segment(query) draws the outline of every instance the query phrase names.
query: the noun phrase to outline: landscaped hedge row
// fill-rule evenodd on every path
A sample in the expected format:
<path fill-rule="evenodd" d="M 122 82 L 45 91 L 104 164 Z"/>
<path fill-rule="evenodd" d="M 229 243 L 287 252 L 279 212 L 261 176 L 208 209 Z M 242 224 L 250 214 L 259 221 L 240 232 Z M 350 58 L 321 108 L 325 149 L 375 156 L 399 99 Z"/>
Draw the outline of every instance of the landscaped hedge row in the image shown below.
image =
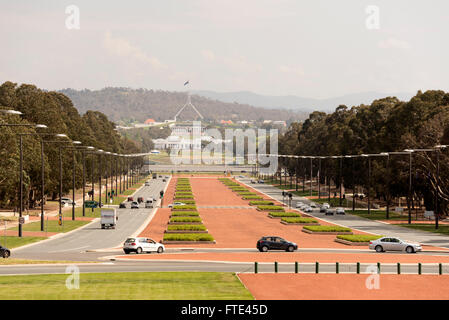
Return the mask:
<path fill-rule="evenodd" d="M 257 208 L 258 210 L 263 211 L 285 211 L 283 207 L 279 206 L 269 205 L 258 205 Z"/>
<path fill-rule="evenodd" d="M 194 199 L 193 196 L 181 196 L 177 197 L 174 197 L 174 200 L 177 201 L 189 200 L 193 200 Z"/>
<path fill-rule="evenodd" d="M 248 192 L 244 191 L 246 192 L 237 192 L 238 195 L 243 196 L 256 196 L 259 194 L 252 192 Z"/>
<path fill-rule="evenodd" d="M 196 207 L 189 179 L 187 178 L 179 178 L 175 189 L 174 200 L 183 202 L 186 205 L 178 206 L 173 206 L 171 214 L 170 224 L 167 227 L 166 233 L 164 235 L 163 241 L 167 242 L 174 241 L 184 241 L 188 242 L 203 241 L 214 241 L 213 237 L 207 233 L 206 227 L 202 224 L 202 220 Z"/>
<path fill-rule="evenodd" d="M 306 224 L 311 223 L 318 223 L 318 221 L 312 218 L 298 217 L 284 217 L 280 219 L 283 222 L 295 224 L 294 223 Z"/>
<path fill-rule="evenodd" d="M 269 205 L 274 205 L 274 202 L 270 201 L 265 200 L 261 201 L 251 201 L 250 200 L 249 205 L 259 205 L 257 206 L 262 205 L 266 206 Z"/>
<path fill-rule="evenodd" d="M 171 225 L 167 226 L 167 230 L 170 231 L 206 231 L 206 227 L 203 225 L 194 225 L 184 224 L 182 225 Z"/>
<path fill-rule="evenodd" d="M 264 198 L 256 195 L 246 195 L 241 197 L 243 198 L 241 199 L 246 200 L 261 200 Z"/>
<path fill-rule="evenodd" d="M 189 211 L 196 211 L 197 209 L 197 207 L 193 205 L 180 205 L 178 206 L 173 206 L 172 211 L 184 210 Z"/>
<path fill-rule="evenodd" d="M 172 217 L 170 220 L 170 222 L 176 222 L 174 223 L 181 222 L 202 222 L 202 219 L 199 217 Z"/>
<path fill-rule="evenodd" d="M 367 242 L 381 238 L 383 236 L 369 235 L 337 235 L 338 240 L 339 239 L 348 241 L 353 242 Z"/>
<path fill-rule="evenodd" d="M 199 212 L 195 211 L 175 211 L 170 214 L 173 216 L 199 216 Z"/>
<path fill-rule="evenodd" d="M 295 212 L 269 212 L 268 214 L 274 217 L 301 217 L 301 215 Z"/>
<path fill-rule="evenodd" d="M 166 241 L 214 241 L 214 239 L 210 234 L 200 233 L 191 234 L 189 233 L 180 234 L 166 233 L 164 236 L 163 240 Z"/>
<path fill-rule="evenodd" d="M 349 228 L 337 226 L 304 226 L 303 228 L 310 231 L 315 232 L 350 232 L 353 231 Z"/>

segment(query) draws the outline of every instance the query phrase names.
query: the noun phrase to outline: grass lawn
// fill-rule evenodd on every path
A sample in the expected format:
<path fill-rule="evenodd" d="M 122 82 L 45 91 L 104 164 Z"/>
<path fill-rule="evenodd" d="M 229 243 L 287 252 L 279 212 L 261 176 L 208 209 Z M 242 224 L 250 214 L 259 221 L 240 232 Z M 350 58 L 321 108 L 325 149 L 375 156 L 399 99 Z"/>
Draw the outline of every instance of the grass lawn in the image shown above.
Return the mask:
<path fill-rule="evenodd" d="M 13 276 L 0 276 L 0 300 L 12 299 L 29 300 L 39 300 L 43 299 L 56 300 L 90 300 L 94 299 L 105 300 L 115 299 L 126 300 L 180 300 L 184 299 L 193 300 L 250 300 L 254 298 L 233 273 L 207 272 L 132 272 L 128 273 L 84 273 L 80 274 L 79 290 L 68 290 L 65 285 L 68 274 Z"/>
<path fill-rule="evenodd" d="M 77 220 L 73 221 L 66 218 L 63 221 L 63 225 L 59 227 L 58 220 L 49 220 L 48 225 L 46 220 L 44 226 L 44 231 L 53 232 L 67 232 L 73 230 L 82 226 L 86 224 L 90 223 L 90 221 L 83 221 Z M 41 231 L 40 225 L 40 221 L 36 222 L 28 223 L 23 225 L 23 231 Z M 17 226 L 11 229 L 17 229 Z"/>
<path fill-rule="evenodd" d="M 92 208 L 85 208 L 85 217 L 93 217 L 95 218 L 100 217 L 101 213 L 100 208 L 95 208 L 93 213 L 92 211 Z M 77 207 L 76 209 L 75 207 L 75 217 L 82 217 L 82 209 L 81 207 Z M 64 211 L 63 214 L 64 218 L 71 218 L 72 216 L 72 210 L 67 210 L 69 211 Z"/>
<path fill-rule="evenodd" d="M 0 241 L 1 245 L 6 247 L 9 249 L 17 248 L 18 247 L 32 243 L 46 239 L 45 237 L 39 237 L 25 236 L 21 237 L 15 236 L 0 236 Z M 4 260 L 5 259 L 0 259 L 0 261 Z M 18 228 L 13 228 L 16 229 Z"/>
<path fill-rule="evenodd" d="M 308 190 L 306 189 L 303 193 L 302 189 L 299 189 L 298 187 L 298 191 L 292 191 L 292 194 L 299 196 L 305 197 L 310 196 L 310 189 Z M 312 196 L 318 196 L 318 192 L 314 190 L 312 190 Z"/>
<path fill-rule="evenodd" d="M 367 210 L 354 210 L 354 212 L 351 210 L 344 211 L 348 214 L 352 214 L 365 218 L 372 220 L 386 220 L 386 211 L 380 210 L 370 210 L 371 212 L 369 215 Z M 392 220 L 408 220 L 407 216 L 402 216 L 395 212 L 390 210 L 389 217 Z"/>
<path fill-rule="evenodd" d="M 396 224 L 394 225 L 412 229 L 417 230 L 430 232 L 437 233 L 445 235 L 449 235 L 449 225 L 445 225 L 439 224 L 438 229 L 435 229 L 435 224 Z"/>

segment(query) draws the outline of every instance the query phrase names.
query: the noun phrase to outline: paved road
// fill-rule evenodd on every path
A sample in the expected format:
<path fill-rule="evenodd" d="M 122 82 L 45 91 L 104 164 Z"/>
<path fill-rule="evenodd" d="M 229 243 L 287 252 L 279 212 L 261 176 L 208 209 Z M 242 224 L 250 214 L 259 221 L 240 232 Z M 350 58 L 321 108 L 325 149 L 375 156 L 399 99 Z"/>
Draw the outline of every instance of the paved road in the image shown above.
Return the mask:
<path fill-rule="evenodd" d="M 428 232 L 413 230 L 367 219 L 350 214 L 350 211 L 346 211 L 346 215 L 325 216 L 325 214 L 320 212 L 316 208 L 313 212 L 307 214 L 311 215 L 333 223 L 370 233 L 389 236 L 398 237 L 404 240 L 415 241 L 423 244 L 449 248 L 449 236 Z M 264 193 L 277 200 L 282 202 L 283 199 L 281 190 L 269 184 L 251 184 L 249 179 L 243 178 L 238 180 Z M 305 203 L 309 203 L 312 201 L 306 198 L 293 195 L 292 206 L 294 207 L 297 201 L 301 201 Z"/>
<path fill-rule="evenodd" d="M 46 260 L 90 260 L 95 259 L 102 254 L 84 254 L 86 251 L 118 247 L 128 237 L 132 235 L 146 224 L 144 223 L 155 214 L 156 209 L 147 209 L 141 204 L 141 209 L 117 209 L 117 213 L 118 219 L 116 229 L 101 229 L 100 222 L 98 218 L 83 228 L 58 238 L 47 240 L 29 247 L 13 249 L 11 257 Z M 142 197 L 145 199 L 151 197 L 158 199 L 160 190 L 164 189 L 168 182 L 162 182 L 162 179 L 150 180 L 150 186 L 145 186 L 136 192 L 135 197 Z"/>

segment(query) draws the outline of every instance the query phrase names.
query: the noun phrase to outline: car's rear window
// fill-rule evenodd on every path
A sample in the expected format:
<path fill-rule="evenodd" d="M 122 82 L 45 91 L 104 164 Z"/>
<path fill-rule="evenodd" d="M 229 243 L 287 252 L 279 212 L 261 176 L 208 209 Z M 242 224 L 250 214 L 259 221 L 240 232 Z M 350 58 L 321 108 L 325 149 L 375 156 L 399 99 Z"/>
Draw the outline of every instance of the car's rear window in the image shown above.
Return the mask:
<path fill-rule="evenodd" d="M 135 238 L 129 238 L 124 242 L 135 242 Z"/>

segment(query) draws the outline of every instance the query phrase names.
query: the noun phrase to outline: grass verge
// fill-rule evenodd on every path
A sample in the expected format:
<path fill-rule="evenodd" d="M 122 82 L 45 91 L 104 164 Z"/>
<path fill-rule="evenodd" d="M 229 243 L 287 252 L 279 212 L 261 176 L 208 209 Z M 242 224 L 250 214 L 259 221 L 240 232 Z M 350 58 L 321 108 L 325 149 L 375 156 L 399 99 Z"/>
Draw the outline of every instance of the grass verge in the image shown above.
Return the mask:
<path fill-rule="evenodd" d="M 13 236 L 1 236 L 0 239 L 0 243 L 5 247 L 9 249 L 11 249 L 19 247 L 25 245 L 36 242 L 46 239 L 45 237 L 24 236 L 23 237 Z"/>
<path fill-rule="evenodd" d="M 65 284 L 67 278 L 65 274 L 13 276 L 0 277 L 0 300 L 89 300 L 108 300 L 112 299 L 119 300 L 240 300 L 254 299 L 250 293 L 238 279 L 234 273 L 204 272 L 131 272 L 129 273 L 83 273 L 80 277 L 80 285 L 78 290 L 68 290 Z"/>

